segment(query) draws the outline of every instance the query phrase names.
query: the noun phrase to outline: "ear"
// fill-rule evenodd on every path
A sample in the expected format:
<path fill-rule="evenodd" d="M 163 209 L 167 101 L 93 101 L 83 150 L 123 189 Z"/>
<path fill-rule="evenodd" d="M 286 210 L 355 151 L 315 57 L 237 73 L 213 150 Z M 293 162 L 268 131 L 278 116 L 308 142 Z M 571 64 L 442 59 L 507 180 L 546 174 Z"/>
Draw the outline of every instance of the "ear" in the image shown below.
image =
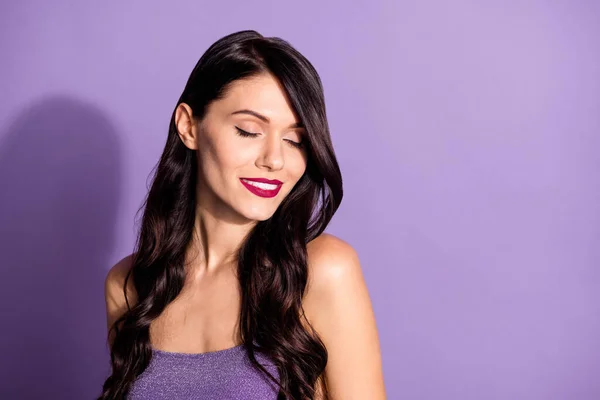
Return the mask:
<path fill-rule="evenodd" d="M 192 150 L 198 150 L 197 135 L 198 130 L 196 122 L 193 116 L 193 112 L 190 106 L 185 103 L 180 103 L 177 107 L 175 113 L 175 124 L 177 128 L 178 134 L 185 146 Z"/>

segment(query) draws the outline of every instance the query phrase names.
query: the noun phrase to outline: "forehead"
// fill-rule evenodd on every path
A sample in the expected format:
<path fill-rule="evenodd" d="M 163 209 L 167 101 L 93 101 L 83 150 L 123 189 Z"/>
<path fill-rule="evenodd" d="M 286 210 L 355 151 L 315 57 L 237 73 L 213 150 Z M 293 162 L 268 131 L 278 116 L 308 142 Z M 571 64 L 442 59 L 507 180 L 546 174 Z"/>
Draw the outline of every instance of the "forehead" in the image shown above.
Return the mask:
<path fill-rule="evenodd" d="M 270 74 L 262 74 L 260 75 L 234 81 L 229 87 L 225 94 L 225 96 L 214 104 L 215 111 L 229 115 L 233 112 L 242 109 L 250 109 L 264 115 L 270 119 L 272 124 L 278 124 L 289 125 L 298 121 L 297 120 L 285 91 L 277 79 Z"/>

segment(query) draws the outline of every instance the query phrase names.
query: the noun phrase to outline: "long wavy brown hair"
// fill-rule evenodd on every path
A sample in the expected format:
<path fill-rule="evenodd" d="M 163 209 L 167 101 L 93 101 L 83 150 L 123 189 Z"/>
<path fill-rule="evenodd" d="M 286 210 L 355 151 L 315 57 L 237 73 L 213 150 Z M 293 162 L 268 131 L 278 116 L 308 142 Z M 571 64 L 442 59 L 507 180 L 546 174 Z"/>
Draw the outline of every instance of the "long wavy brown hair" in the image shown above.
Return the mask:
<path fill-rule="evenodd" d="M 279 388 L 279 399 L 314 399 L 317 380 L 321 378 L 327 362 L 327 349 L 309 323 L 303 324 L 304 313 L 302 303 L 308 277 L 306 244 L 323 232 L 342 200 L 342 178 L 331 142 L 321 80 L 311 63 L 285 40 L 274 37 L 265 37 L 252 29 L 224 36 L 208 48 L 196 64 L 175 107 L 183 102 L 191 106 L 195 117 L 202 119 L 209 103 L 223 97 L 232 81 L 270 72 L 280 81 L 296 114 L 306 130 L 307 167 L 305 173 L 269 219 L 257 223 L 241 245 L 238 255 L 238 275 L 241 293 L 241 307 L 239 323 L 242 342 L 254 367 L 266 374 Z M 186 275 L 184 268 L 186 249 L 192 238 L 196 216 L 197 154 L 184 145 L 178 135 L 173 111 L 165 148 L 153 172 L 152 184 L 142 207 L 143 215 L 135 247 L 132 265 L 123 288 L 129 310 L 112 325 L 109 336 L 114 334 L 110 351 L 112 372 L 105 382 L 99 400 L 125 399 L 133 382 L 148 366 L 152 356 L 149 331 L 150 325 L 181 292 Z M 277 367 L 279 379 L 270 374 L 256 359 L 255 352 L 265 353 Z M 137 300 L 131 307 L 125 288 L 130 277 L 136 290 Z"/>

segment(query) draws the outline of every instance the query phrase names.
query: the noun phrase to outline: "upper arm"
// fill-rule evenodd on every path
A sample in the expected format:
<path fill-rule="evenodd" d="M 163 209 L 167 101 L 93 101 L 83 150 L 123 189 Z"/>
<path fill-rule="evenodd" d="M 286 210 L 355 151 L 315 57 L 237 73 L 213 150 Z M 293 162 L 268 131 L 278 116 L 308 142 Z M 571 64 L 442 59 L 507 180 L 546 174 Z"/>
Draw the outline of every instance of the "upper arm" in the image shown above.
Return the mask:
<path fill-rule="evenodd" d="M 347 243 L 329 234 L 323 234 L 307 245 L 309 264 L 309 282 L 303 305 L 307 318 L 326 346 L 328 354 L 328 360 L 325 372 L 325 378 L 330 400 L 345 399 L 385 399 L 385 394 L 379 342 L 375 319 L 366 285 L 364 281 L 358 256 L 355 250 Z"/>
<path fill-rule="evenodd" d="M 127 296 L 127 301 L 125 297 L 124 288 L 125 279 L 132 265 L 133 255 L 129 255 L 121 260 L 109 270 L 105 279 L 105 299 L 106 309 L 107 327 L 109 331 L 115 321 L 125 313 L 128 309 L 127 303 L 132 307 L 136 299 L 135 291 L 131 277 L 128 279 Z M 112 337 L 109 337 L 109 342 L 112 342 Z"/>

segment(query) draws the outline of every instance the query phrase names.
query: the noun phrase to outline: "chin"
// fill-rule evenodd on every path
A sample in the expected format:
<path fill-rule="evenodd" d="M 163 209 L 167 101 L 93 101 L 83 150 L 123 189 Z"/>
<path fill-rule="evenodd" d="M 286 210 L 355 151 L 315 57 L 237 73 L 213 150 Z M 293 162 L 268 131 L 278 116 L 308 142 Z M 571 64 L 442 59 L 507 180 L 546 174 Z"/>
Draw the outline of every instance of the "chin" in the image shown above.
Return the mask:
<path fill-rule="evenodd" d="M 253 207 L 242 214 L 248 219 L 260 222 L 267 220 L 272 217 L 276 210 L 275 209 L 271 210 L 265 207 L 261 208 L 257 207 Z"/>
<path fill-rule="evenodd" d="M 266 214 L 267 213 L 263 213 L 261 214 L 252 214 L 248 215 L 248 219 L 253 220 L 259 222 L 265 221 L 269 219 L 273 216 L 274 213 L 270 213 Z"/>

